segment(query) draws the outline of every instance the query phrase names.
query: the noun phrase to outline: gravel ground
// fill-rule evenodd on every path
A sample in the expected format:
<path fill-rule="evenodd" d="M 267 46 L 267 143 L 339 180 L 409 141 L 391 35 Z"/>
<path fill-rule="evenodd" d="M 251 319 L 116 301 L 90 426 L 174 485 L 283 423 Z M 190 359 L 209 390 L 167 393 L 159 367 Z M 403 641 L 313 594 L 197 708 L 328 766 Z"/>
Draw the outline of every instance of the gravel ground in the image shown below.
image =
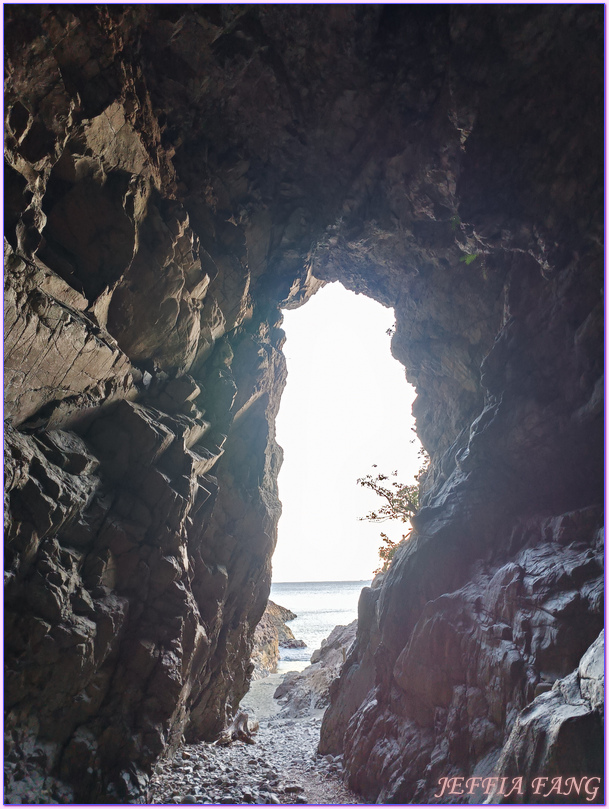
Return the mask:
<path fill-rule="evenodd" d="M 342 766 L 340 757 L 320 757 L 316 753 L 323 711 L 312 711 L 310 716 L 302 719 L 284 718 L 277 715 L 280 707 L 272 696 L 283 675 L 273 675 L 254 683 L 240 706 L 261 724 L 252 745 L 238 741 L 225 748 L 205 743 L 184 746 L 173 759 L 160 763 L 151 782 L 148 803 L 216 804 L 357 804 L 362 802 L 342 784 Z"/>

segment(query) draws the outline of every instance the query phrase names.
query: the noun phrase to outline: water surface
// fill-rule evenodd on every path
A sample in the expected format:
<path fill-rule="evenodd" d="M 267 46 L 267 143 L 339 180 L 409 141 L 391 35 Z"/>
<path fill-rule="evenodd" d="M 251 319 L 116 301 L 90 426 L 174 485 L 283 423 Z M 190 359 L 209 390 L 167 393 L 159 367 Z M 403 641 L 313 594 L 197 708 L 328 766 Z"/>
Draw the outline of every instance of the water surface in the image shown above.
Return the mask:
<path fill-rule="evenodd" d="M 353 582 L 289 582 L 272 584 L 270 596 L 271 600 L 297 614 L 297 618 L 287 623 L 295 637 L 302 640 L 308 645 L 304 649 L 280 649 L 280 659 L 278 671 L 301 670 L 308 665 L 313 651 L 321 646 L 321 641 L 327 637 L 336 625 L 347 625 L 357 618 L 357 604 L 362 588 L 371 584 L 370 580 Z"/>

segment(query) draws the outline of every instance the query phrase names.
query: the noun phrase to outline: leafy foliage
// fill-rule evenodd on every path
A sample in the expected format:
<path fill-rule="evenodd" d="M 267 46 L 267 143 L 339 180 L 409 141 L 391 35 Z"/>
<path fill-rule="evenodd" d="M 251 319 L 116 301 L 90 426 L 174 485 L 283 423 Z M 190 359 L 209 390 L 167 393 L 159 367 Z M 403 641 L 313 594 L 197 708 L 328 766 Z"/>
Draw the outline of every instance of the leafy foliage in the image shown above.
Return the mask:
<path fill-rule="evenodd" d="M 388 537 L 384 532 L 380 533 L 382 544 L 379 548 L 379 557 L 382 563 L 381 566 L 374 571 L 374 575 L 383 572 L 387 570 L 400 542 L 395 542 Z M 406 540 L 406 535 L 402 535 L 402 541 Z"/>
<path fill-rule="evenodd" d="M 467 265 L 469 265 L 478 257 L 478 253 L 474 253 L 470 254 L 466 254 L 462 256 L 458 261 L 463 262 Z"/>
<path fill-rule="evenodd" d="M 360 519 L 378 523 L 390 520 L 396 520 L 406 524 L 416 514 L 419 508 L 419 484 L 404 484 L 397 480 L 398 471 L 394 470 L 389 476 L 379 472 L 374 478 L 371 473 L 357 480 L 358 484 L 374 492 L 381 497 L 383 502 L 379 508 L 370 512 Z M 402 535 L 400 542 L 394 542 L 385 533 L 381 532 L 381 545 L 379 549 L 379 557 L 382 564 L 374 573 L 376 574 L 387 570 L 398 546 L 407 538 L 408 534 Z M 416 477 L 417 481 L 422 473 L 426 471 L 430 458 L 422 448 L 419 453 L 423 463 L 421 469 Z"/>
<path fill-rule="evenodd" d="M 390 476 L 381 473 L 373 478 L 371 474 L 357 480 L 358 484 L 365 488 L 369 488 L 377 494 L 385 501 L 379 509 L 369 512 L 363 519 L 373 522 L 383 522 L 387 520 L 398 520 L 406 523 L 417 511 L 419 507 L 419 484 L 407 485 L 401 483 L 396 480 L 390 482 Z M 397 470 L 391 473 L 391 477 L 397 478 Z"/>

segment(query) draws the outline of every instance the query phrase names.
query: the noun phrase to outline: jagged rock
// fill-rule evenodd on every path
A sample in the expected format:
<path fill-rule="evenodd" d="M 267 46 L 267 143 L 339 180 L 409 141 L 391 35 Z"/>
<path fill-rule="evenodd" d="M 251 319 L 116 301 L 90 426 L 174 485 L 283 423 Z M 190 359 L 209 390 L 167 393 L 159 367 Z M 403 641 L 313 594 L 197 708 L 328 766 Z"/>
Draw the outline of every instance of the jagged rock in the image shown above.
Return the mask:
<path fill-rule="evenodd" d="M 283 648 L 306 648 L 306 644 L 303 640 L 292 638 L 290 638 L 283 641 L 278 644 Z"/>
<path fill-rule="evenodd" d="M 519 714 L 497 764 L 497 776 L 510 778 L 523 777 L 523 789 L 511 796 L 510 803 L 535 803 L 540 794 L 557 800 L 568 798 L 602 802 L 601 779 L 593 775 L 602 771 L 604 757 L 602 744 L 598 744 L 602 734 L 604 690 L 604 633 L 602 632 L 582 658 L 578 668 L 564 679 L 555 681 L 551 691 L 540 695 Z M 487 799 L 487 803 L 506 803 L 498 788 Z M 567 778 L 575 779 L 579 785 L 584 777 L 587 786 L 580 789 L 566 783 Z M 534 784 L 535 776 L 542 774 L 543 779 Z"/>
<path fill-rule="evenodd" d="M 417 430 L 431 458 L 412 537 L 398 552 L 380 587 L 362 592 L 357 639 L 331 692 L 320 745 L 343 758 L 349 783 L 370 801 L 425 803 L 448 767 L 456 777 L 495 763 L 527 705 L 563 711 L 554 683 L 567 680 L 601 629 L 603 462 L 603 20 L 600 6 L 436 5 L 295 6 L 10 5 L 5 8 L 5 449 L 7 800 L 142 801 L 154 763 L 187 740 L 215 739 L 229 723 L 249 685 L 254 630 L 266 607 L 280 506 L 276 482 L 281 457 L 273 426 L 286 376 L 280 308 L 302 305 L 323 283 L 335 280 L 396 310 L 392 349 L 416 389 Z M 589 739 L 597 734 L 595 677 L 583 675 Z M 582 730 L 560 752 L 578 751 Z"/>
<path fill-rule="evenodd" d="M 254 646 L 251 658 L 254 665 L 254 670 L 252 674 L 252 679 L 259 679 L 277 671 L 280 656 L 279 647 L 290 648 L 305 648 L 304 642 L 295 639 L 291 630 L 285 623 L 297 617 L 292 611 L 269 600 L 262 618 L 258 624 L 254 636 Z"/>
<path fill-rule="evenodd" d="M 288 672 L 274 694 L 274 698 L 283 701 L 280 716 L 293 717 L 307 716 L 316 710 L 328 706 L 331 683 L 338 677 L 347 657 L 347 653 L 356 636 L 357 619 L 347 626 L 337 626 L 322 643 L 320 649 L 314 651 L 311 657 L 311 664 L 301 672 Z"/>
<path fill-rule="evenodd" d="M 415 775 L 424 771 L 434 788 L 447 773 L 477 774 L 475 764 L 497 760 L 519 715 L 526 716 L 540 685 L 549 690 L 565 672 L 576 665 L 601 627 L 600 603 L 602 538 L 600 509 L 590 508 L 556 518 L 523 521 L 483 564 L 474 563 L 466 583 L 435 598 L 416 611 L 410 606 L 409 615 L 416 614 L 407 642 L 393 663 L 389 647 L 377 622 L 363 650 L 356 646 L 332 692 L 333 702 L 323 721 L 320 749 L 323 753 L 345 750 L 345 764 L 359 790 L 368 790 L 379 760 L 377 750 L 385 736 L 387 724 L 396 725 L 394 710 L 401 709 L 409 719 L 399 721 L 400 742 L 382 760 L 395 762 L 396 778 L 382 786 L 380 796 L 385 802 L 423 800 Z M 422 568 L 417 568 L 416 544 L 401 550 L 403 585 L 421 585 Z M 368 669 L 368 693 L 354 711 L 349 675 L 356 685 L 362 669 Z M 586 734 L 593 749 L 600 749 L 593 718 Z M 546 772 L 531 753 L 530 774 Z M 537 698 L 559 704 L 554 690 Z M 383 690 L 392 687 L 391 703 L 381 702 Z M 438 574 L 440 557 L 436 547 L 434 574 Z M 378 681 L 370 682 L 370 668 L 376 669 Z M 387 577 L 397 576 L 396 562 Z M 369 656 L 369 647 L 376 648 L 373 662 Z M 587 762 L 596 773 L 593 756 Z M 513 766 L 510 775 L 519 775 Z"/>
<path fill-rule="evenodd" d="M 46 291 L 43 284 L 38 285 L 46 276 L 35 267 L 29 266 L 9 252 L 8 256 L 12 271 L 6 275 L 4 297 L 5 339 L 5 416 L 16 426 L 46 408 L 44 424 L 52 429 L 53 422 L 65 424 L 70 412 L 135 395 L 130 362 L 111 336 L 100 332 L 83 312 L 73 306 L 73 301 L 54 288 L 55 296 Z"/>

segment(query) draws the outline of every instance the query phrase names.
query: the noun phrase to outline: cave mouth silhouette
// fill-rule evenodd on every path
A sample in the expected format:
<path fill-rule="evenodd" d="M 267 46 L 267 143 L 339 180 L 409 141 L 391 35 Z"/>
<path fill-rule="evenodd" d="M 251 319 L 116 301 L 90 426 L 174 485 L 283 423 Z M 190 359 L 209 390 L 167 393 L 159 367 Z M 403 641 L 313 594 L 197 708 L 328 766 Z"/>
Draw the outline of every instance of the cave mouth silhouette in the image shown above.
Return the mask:
<path fill-rule="evenodd" d="M 355 482 L 366 475 L 397 472 L 399 481 L 413 484 L 420 467 L 420 448 L 410 410 L 416 393 L 406 380 L 403 366 L 391 356 L 390 349 L 394 312 L 365 296 L 358 296 L 336 283 L 325 286 L 297 310 L 284 311 L 283 327 L 287 339 L 283 348 L 288 375 L 276 421 L 276 438 L 283 451 L 283 462 L 278 481 L 283 510 L 278 526 L 278 540 L 273 559 L 273 581 L 352 581 L 369 579 L 378 565 L 379 530 L 384 530 L 397 542 L 403 533 L 401 524 L 390 521 L 379 527 L 362 518 L 381 505 L 378 497 Z"/>

